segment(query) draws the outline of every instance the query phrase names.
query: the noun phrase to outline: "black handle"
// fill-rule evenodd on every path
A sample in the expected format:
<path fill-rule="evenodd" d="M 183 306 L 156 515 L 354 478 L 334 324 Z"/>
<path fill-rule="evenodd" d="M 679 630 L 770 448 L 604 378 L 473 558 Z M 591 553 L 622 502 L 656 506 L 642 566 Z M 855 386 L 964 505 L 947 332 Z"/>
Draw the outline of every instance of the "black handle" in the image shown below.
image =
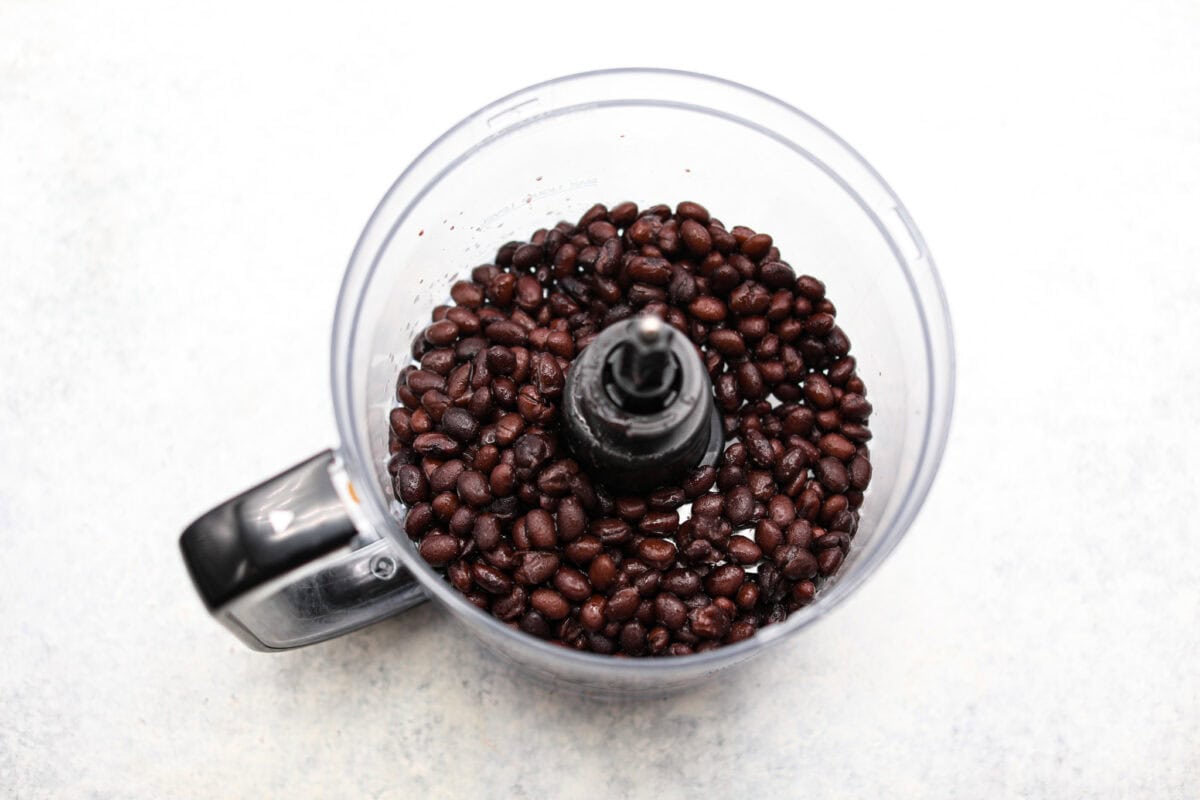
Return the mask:
<path fill-rule="evenodd" d="M 326 450 L 218 506 L 191 523 L 180 537 L 180 549 L 194 584 L 209 611 L 251 647 L 262 650 L 287 649 L 331 638 L 398 612 L 427 599 L 423 589 L 399 561 L 388 542 L 356 527 L 333 481 L 334 453 Z"/>
<path fill-rule="evenodd" d="M 180 547 L 194 584 L 211 612 L 237 597 L 300 566 L 349 544 L 357 532 L 332 484 L 329 473 L 334 457 L 328 449 L 214 508 L 189 525 L 180 538 Z"/>

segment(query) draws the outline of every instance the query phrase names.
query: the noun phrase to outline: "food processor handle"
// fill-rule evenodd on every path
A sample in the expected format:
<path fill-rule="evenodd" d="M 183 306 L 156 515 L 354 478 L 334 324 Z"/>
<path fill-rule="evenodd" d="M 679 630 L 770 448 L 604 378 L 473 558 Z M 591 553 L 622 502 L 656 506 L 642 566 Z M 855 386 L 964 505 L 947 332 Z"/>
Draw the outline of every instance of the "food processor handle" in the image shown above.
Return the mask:
<path fill-rule="evenodd" d="M 428 595 L 397 556 L 390 542 L 353 521 L 357 503 L 352 486 L 339 467 L 334 451 L 326 450 L 212 509 L 189 525 L 180 537 L 180 547 L 193 583 L 211 613 L 252 649 L 267 651 L 285 650 L 329 639 L 372 623 L 425 601 Z"/>

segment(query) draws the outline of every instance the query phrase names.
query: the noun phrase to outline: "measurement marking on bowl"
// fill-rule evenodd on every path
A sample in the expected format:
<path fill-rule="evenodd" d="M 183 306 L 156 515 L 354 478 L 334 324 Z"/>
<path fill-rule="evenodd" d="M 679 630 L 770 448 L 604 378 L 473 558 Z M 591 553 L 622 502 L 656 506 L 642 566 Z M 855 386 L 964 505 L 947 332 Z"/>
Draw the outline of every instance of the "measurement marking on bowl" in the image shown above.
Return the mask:
<path fill-rule="evenodd" d="M 495 127 L 498 120 L 511 115 L 516 119 L 528 112 L 532 106 L 538 103 L 539 99 L 535 97 L 517 104 L 497 113 L 486 120 L 486 124 L 490 127 Z"/>

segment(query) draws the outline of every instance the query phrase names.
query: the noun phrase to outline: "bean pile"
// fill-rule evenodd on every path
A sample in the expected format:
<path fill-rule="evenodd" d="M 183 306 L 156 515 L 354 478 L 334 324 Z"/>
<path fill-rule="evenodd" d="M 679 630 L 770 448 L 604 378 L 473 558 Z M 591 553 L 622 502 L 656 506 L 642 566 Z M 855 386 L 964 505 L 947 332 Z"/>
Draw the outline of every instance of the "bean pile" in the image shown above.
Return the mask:
<path fill-rule="evenodd" d="M 566 646 L 603 654 L 682 656 L 739 641 L 812 601 L 822 580 L 840 569 L 858 526 L 858 510 L 871 477 L 867 421 L 872 408 L 822 282 L 808 275 L 796 276 L 767 235 L 739 225 L 728 230 L 696 202 L 646 208 L 625 201 L 610 208 L 596 204 L 578 221 L 536 231 L 528 243 L 511 242 L 449 291 L 455 305 L 439 305 L 411 348 L 415 362 L 401 370 L 391 417 L 390 465 L 396 496 L 408 507 L 403 525 L 422 556 L 472 603 L 525 633 Z M 604 327 L 637 314 L 657 314 L 696 343 L 712 381 L 727 443 L 718 465 L 698 467 L 678 486 L 658 487 L 642 496 L 614 496 L 572 461 L 558 424 L 559 403 L 572 360 Z"/>

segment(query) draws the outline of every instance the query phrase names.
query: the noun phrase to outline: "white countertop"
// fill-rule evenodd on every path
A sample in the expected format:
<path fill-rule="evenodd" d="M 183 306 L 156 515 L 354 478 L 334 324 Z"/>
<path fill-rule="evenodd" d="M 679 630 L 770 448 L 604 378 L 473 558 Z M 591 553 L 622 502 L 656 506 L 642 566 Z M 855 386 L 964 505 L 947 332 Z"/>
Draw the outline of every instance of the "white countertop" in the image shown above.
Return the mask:
<path fill-rule="evenodd" d="M 9 3 L 0 8 L 0 783 L 3 797 L 1112 797 L 1193 798 L 1200 795 L 1200 542 L 1196 539 L 1200 310 L 1200 12 L 1193 2 L 1019 3 L 980 12 L 957 2 L 824 7 L 779 18 L 753 5 L 626 11 L 547 4 L 513 23 L 505 3 L 456 12 L 402 8 L 332 16 L 205 5 L 186 15 L 149 3 L 103 11 L 98 4 Z M 534 687 L 503 670 L 442 612 L 429 606 L 335 642 L 275 657 L 248 652 L 202 612 L 175 549 L 180 528 L 213 503 L 334 441 L 325 359 L 334 298 L 349 250 L 380 194 L 418 150 L 460 116 L 505 92 L 558 73 L 636 63 L 703 70 L 757 86 L 809 111 L 860 149 L 906 201 L 939 260 L 957 331 L 959 379 L 956 419 L 940 477 L 909 538 L 861 592 L 808 632 L 689 695 L 634 704 L 596 704 Z"/>

